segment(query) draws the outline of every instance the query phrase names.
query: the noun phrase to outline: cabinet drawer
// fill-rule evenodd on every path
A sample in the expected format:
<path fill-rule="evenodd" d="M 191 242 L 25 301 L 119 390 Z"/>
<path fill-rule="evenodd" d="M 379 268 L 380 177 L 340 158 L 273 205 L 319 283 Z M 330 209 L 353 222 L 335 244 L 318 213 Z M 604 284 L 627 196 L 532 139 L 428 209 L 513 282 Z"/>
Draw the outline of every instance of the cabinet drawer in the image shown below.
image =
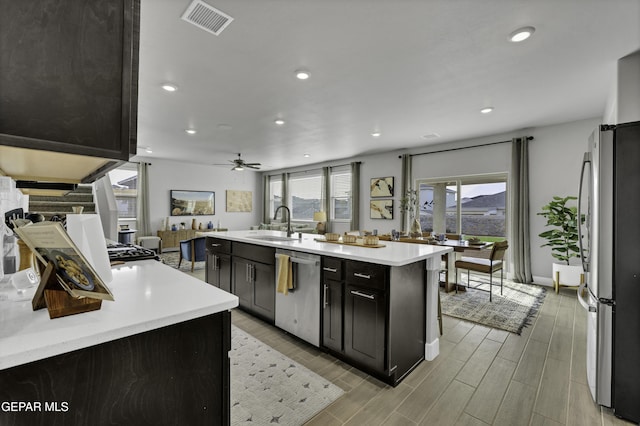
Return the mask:
<path fill-rule="evenodd" d="M 233 255 L 241 257 L 265 264 L 271 265 L 275 265 L 275 248 L 244 243 L 236 242 L 232 242 L 232 249 Z"/>
<path fill-rule="evenodd" d="M 365 287 L 369 287 L 385 291 L 385 287 L 388 268 L 386 266 L 364 262 L 347 261 L 345 266 L 346 274 L 345 280 L 349 283 Z"/>
<path fill-rule="evenodd" d="M 323 266 L 322 270 L 324 278 L 328 279 L 337 280 L 341 280 L 343 271 L 343 261 L 340 259 L 327 257 L 323 257 Z"/>
<path fill-rule="evenodd" d="M 214 253 L 231 253 L 231 241 L 212 237 L 206 237 L 206 247 L 209 252 Z"/>

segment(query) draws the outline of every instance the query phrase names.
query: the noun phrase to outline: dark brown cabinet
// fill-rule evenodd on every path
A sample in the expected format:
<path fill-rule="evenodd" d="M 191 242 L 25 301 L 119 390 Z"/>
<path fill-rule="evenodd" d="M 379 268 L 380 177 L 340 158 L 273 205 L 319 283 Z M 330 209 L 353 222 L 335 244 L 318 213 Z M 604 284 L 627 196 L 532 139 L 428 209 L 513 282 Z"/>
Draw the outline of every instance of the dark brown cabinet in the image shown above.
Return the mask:
<path fill-rule="evenodd" d="M 231 292 L 231 245 L 230 241 L 220 239 L 211 237 L 206 237 L 207 258 L 205 276 L 205 281 L 228 292 Z"/>
<path fill-rule="evenodd" d="M 322 277 L 322 345 L 334 351 L 343 352 L 343 308 L 344 281 L 342 271 L 342 260 L 333 258 L 326 257 L 323 260 Z"/>
<path fill-rule="evenodd" d="M 239 299 L 239 304 L 241 308 L 271 323 L 275 320 L 275 248 L 232 242 L 232 278 L 233 282 L 232 291 Z"/>
<path fill-rule="evenodd" d="M 0 401 L 47 401 L 61 409 L 53 410 L 36 410 L 29 412 L 14 410 L 0 410 L 0 424 L 19 426 L 48 425 L 86 425 L 103 424 L 124 425 L 141 424 L 164 425 L 230 425 L 230 383 L 231 315 L 229 311 L 224 311 L 54 356 L 6 369 L 0 370 Z M 61 404 L 66 404 L 68 409 L 62 409 Z"/>
<path fill-rule="evenodd" d="M 379 372 L 384 372 L 386 314 L 385 293 L 359 287 L 348 285 L 345 298 L 344 320 L 345 328 L 344 338 L 345 342 L 344 352 L 346 356 L 359 364 L 367 366 Z"/>
<path fill-rule="evenodd" d="M 0 0 L 0 69 L 0 141 L 0 145 L 127 161 L 136 151 L 139 23 L 140 0 L 67 1 L 39 0 L 22 2 Z"/>
<path fill-rule="evenodd" d="M 387 275 L 388 267 L 362 262 L 348 261 L 346 265 L 346 288 L 344 318 L 345 330 L 344 334 L 345 346 L 344 351 L 345 355 L 357 363 L 373 369 L 381 373 L 385 372 L 386 332 L 386 301 Z"/>
<path fill-rule="evenodd" d="M 396 385 L 424 359 L 425 327 L 425 263 L 419 262 L 402 266 L 388 266 L 358 261 L 325 257 L 323 261 L 323 272 L 322 347 L 349 363 L 392 385 Z"/>

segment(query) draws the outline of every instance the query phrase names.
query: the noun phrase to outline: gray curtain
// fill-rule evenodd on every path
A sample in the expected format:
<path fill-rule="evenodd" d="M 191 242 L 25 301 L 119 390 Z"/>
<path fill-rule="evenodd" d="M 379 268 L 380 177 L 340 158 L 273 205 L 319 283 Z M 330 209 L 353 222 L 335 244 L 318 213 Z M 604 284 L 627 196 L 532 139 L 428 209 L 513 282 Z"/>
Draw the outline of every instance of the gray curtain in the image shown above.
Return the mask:
<path fill-rule="evenodd" d="M 402 154 L 402 168 L 401 172 L 402 184 L 402 192 L 400 195 L 400 199 L 405 195 L 406 191 L 412 189 L 412 158 L 410 154 Z M 401 220 L 400 229 L 405 230 L 409 228 L 408 217 L 408 212 L 401 215 Z"/>
<path fill-rule="evenodd" d="M 350 230 L 358 230 L 360 227 L 359 223 L 360 213 L 360 162 L 353 162 L 350 164 L 351 166 L 351 219 Z"/>
<path fill-rule="evenodd" d="M 509 245 L 514 266 L 513 276 L 515 282 L 524 283 L 530 283 L 533 281 L 531 269 L 530 239 L 529 222 L 529 194 L 528 139 L 526 136 L 521 138 L 514 138 L 512 142 L 512 158 L 511 173 L 512 223 L 511 241 Z"/>
<path fill-rule="evenodd" d="M 269 211 L 270 213 L 270 176 L 264 174 L 263 179 L 263 214 L 262 223 L 270 223 Z"/>
<path fill-rule="evenodd" d="M 149 196 L 149 182 L 148 171 L 149 163 L 142 162 L 138 163 L 137 192 L 137 235 L 138 237 L 151 235 L 150 215 Z"/>
<path fill-rule="evenodd" d="M 289 188 L 288 181 L 289 173 L 283 173 L 281 178 L 282 180 L 282 205 L 284 205 L 290 208 L 288 200 L 289 196 Z"/>
<path fill-rule="evenodd" d="M 331 206 L 331 201 L 330 197 L 331 191 L 331 184 L 330 167 L 322 167 L 322 186 L 321 209 L 322 211 L 326 212 L 327 220 L 325 224 L 325 228 L 326 232 L 330 232 L 331 228 L 331 216 L 330 212 Z"/>

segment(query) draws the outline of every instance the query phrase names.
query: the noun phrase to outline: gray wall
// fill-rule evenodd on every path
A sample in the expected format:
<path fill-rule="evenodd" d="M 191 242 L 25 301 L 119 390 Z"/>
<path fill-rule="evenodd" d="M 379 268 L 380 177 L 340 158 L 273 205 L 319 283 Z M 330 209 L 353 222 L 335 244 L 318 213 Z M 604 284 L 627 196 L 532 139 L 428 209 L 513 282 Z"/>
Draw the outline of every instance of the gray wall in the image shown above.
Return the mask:
<path fill-rule="evenodd" d="M 262 213 L 262 178 L 260 173 L 246 170 L 241 172 L 232 172 L 226 167 L 209 166 L 190 163 L 155 159 L 147 159 L 140 157 L 135 161 L 146 161 L 152 164 L 149 167 L 151 226 L 153 234 L 161 228 L 165 217 L 169 217 L 170 224 L 184 222 L 191 226 L 191 222 L 194 217 L 205 226 L 211 220 L 215 227 L 219 220 L 222 227 L 232 230 L 248 229 L 252 225 L 259 223 Z M 215 214 L 202 216 L 170 216 L 170 189 L 215 191 Z M 226 190 L 234 190 L 253 191 L 253 212 L 226 212 Z"/>

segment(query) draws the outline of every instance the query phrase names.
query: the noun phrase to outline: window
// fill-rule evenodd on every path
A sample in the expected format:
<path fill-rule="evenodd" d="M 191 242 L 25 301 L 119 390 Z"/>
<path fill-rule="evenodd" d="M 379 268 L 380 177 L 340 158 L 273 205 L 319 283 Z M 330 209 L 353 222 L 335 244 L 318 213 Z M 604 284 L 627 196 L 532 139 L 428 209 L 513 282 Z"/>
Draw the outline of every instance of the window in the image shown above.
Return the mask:
<path fill-rule="evenodd" d="M 420 220 L 423 231 L 443 230 L 447 233 L 459 233 L 482 237 L 489 240 L 493 237 L 506 237 L 506 175 L 500 174 L 436 180 L 419 180 L 420 202 Z"/>
<path fill-rule="evenodd" d="M 331 190 L 330 199 L 330 219 L 337 221 L 350 221 L 352 216 L 351 201 L 351 170 L 349 166 L 332 167 L 330 174 L 331 179 L 330 186 Z"/>
<path fill-rule="evenodd" d="M 290 175 L 288 184 L 289 192 L 289 199 L 288 205 L 291 210 L 292 220 L 303 221 L 313 221 L 313 212 L 322 210 L 322 173 L 318 170 L 314 170 L 306 172 L 296 173 Z"/>
<path fill-rule="evenodd" d="M 137 168 L 135 164 L 127 164 L 117 169 L 110 171 L 109 175 L 116 200 L 119 219 L 135 219 L 137 214 Z"/>
<path fill-rule="evenodd" d="M 291 173 L 288 178 L 288 198 L 286 205 L 291 209 L 292 220 L 313 222 L 313 212 L 325 210 L 324 203 L 327 197 L 327 188 L 324 188 L 324 182 L 322 170 L 316 169 L 303 172 Z M 352 202 L 351 189 L 352 179 L 350 166 L 338 166 L 330 168 L 330 177 L 329 211 L 327 215 L 329 220 L 341 222 L 349 222 L 352 218 Z M 277 208 L 283 204 L 283 188 L 281 175 L 269 176 L 268 194 L 269 206 L 269 217 L 273 217 Z"/>
<path fill-rule="evenodd" d="M 273 217 L 277 208 L 282 204 L 282 178 L 279 176 L 269 176 L 269 217 Z"/>

